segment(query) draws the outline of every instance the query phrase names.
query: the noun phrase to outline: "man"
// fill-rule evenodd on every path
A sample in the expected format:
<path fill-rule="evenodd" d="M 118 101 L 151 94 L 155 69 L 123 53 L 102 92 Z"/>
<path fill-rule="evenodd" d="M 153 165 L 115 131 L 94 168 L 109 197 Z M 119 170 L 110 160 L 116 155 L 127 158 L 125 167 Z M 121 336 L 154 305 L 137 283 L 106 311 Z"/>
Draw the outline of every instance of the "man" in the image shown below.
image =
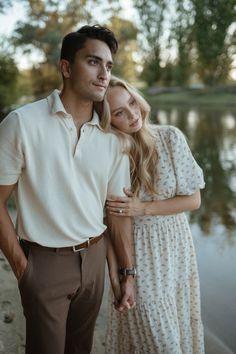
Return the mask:
<path fill-rule="evenodd" d="M 128 157 L 122 154 L 116 137 L 103 131 L 98 116 L 93 108 L 93 102 L 102 102 L 109 81 L 112 64 L 112 55 L 117 51 L 117 43 L 112 31 L 100 26 L 85 26 L 76 32 L 68 34 L 64 39 L 62 44 L 60 66 L 63 79 L 63 87 L 61 93 L 56 90 L 46 99 L 25 106 L 9 114 L 0 126 L 0 246 L 8 260 L 18 281 L 26 322 L 26 354 L 59 354 L 90 353 L 95 322 L 101 303 L 104 281 L 104 268 L 106 253 L 105 241 L 102 235 L 106 228 L 103 222 L 103 209 L 107 194 L 120 194 L 124 186 L 130 185 Z M 119 304 L 119 310 L 124 311 L 134 306 L 133 271 L 131 228 L 131 220 L 127 218 L 109 217 L 108 222 L 113 243 L 115 247 L 120 267 L 125 275 L 122 279 L 122 297 Z M 18 216 L 15 230 L 6 208 L 7 199 L 15 190 Z M 17 239 L 17 234 L 20 239 L 20 245 Z"/>

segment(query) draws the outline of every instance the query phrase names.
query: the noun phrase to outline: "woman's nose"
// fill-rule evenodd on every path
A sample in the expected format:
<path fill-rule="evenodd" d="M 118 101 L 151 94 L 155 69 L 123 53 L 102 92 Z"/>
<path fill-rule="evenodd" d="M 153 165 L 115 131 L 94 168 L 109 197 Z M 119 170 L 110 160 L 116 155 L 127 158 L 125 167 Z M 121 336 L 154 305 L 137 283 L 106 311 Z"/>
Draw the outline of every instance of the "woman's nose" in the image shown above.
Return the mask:
<path fill-rule="evenodd" d="M 136 114 L 135 110 L 130 110 L 129 112 L 128 119 L 132 121 L 133 120 L 135 119 Z"/>

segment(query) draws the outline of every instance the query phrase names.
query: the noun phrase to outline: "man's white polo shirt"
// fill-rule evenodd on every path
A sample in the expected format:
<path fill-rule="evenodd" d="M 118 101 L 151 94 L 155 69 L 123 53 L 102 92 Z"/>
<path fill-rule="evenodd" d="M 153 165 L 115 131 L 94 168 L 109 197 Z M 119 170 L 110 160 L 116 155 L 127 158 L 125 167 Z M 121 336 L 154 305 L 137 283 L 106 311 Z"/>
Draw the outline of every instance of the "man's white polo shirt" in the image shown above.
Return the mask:
<path fill-rule="evenodd" d="M 16 232 L 22 238 L 50 247 L 60 247 L 71 246 L 82 243 L 90 237 L 99 235 L 107 228 L 103 223 L 103 210 L 107 194 L 123 195 L 123 187 L 130 187 L 129 162 L 127 155 L 123 154 L 117 137 L 110 133 L 105 133 L 100 126 L 98 115 L 94 113 L 92 120 L 82 126 L 79 141 L 72 117 L 65 110 L 59 96 L 59 91 L 55 90 L 48 98 L 39 101 L 25 106 L 9 114 L 0 125 L 0 185 L 9 185 L 17 183 L 16 198 L 18 213 Z"/>

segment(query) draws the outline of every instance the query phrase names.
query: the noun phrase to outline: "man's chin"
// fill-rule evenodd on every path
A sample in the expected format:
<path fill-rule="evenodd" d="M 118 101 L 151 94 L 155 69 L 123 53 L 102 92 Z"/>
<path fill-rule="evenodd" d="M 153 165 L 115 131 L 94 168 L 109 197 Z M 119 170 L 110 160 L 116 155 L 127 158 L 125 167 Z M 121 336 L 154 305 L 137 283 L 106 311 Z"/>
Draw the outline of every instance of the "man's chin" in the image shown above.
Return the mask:
<path fill-rule="evenodd" d="M 94 98 L 94 102 L 102 102 L 104 100 L 104 96 L 106 95 L 100 95 L 102 96 L 97 96 Z"/>

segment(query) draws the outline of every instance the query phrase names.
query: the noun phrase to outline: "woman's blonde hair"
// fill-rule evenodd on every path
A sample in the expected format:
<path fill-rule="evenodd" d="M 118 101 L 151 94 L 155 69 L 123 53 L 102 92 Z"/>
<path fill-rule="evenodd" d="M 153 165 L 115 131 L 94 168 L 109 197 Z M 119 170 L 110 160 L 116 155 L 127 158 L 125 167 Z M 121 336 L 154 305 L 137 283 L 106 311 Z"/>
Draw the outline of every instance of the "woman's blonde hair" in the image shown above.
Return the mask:
<path fill-rule="evenodd" d="M 155 145 L 155 139 L 150 128 L 150 123 L 149 119 L 150 111 L 150 107 L 146 100 L 142 97 L 141 93 L 122 79 L 112 76 L 109 84 L 108 89 L 113 87 L 120 86 L 127 90 L 137 103 L 140 109 L 143 123 L 141 129 L 137 132 L 131 135 L 122 132 L 111 125 L 111 115 L 109 105 L 105 96 L 103 107 L 103 112 L 101 122 L 104 129 L 110 126 L 111 131 L 115 132 L 123 143 L 124 149 L 129 156 L 130 160 L 132 192 L 137 196 L 141 188 L 150 195 L 157 193 L 156 180 L 157 171 L 156 170 L 158 156 Z"/>

